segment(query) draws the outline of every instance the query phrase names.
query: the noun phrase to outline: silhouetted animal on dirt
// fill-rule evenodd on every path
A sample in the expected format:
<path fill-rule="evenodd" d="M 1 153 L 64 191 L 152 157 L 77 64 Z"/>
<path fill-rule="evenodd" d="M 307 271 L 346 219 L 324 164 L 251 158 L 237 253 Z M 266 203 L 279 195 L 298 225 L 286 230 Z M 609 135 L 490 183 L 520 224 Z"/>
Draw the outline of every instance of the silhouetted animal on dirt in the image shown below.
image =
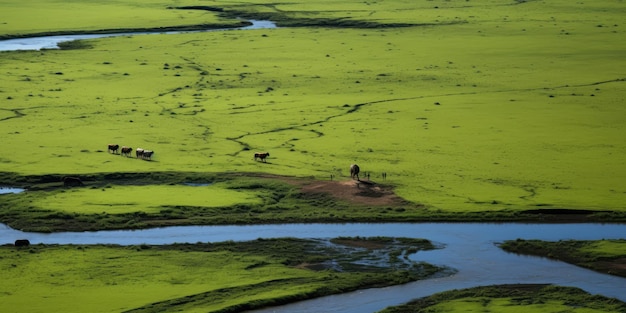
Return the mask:
<path fill-rule="evenodd" d="M 132 147 L 123 146 L 121 149 L 121 155 L 123 156 L 127 156 L 127 157 L 131 155 L 132 151 Z"/>
<path fill-rule="evenodd" d="M 356 176 L 356 179 L 360 181 L 359 175 L 360 169 L 358 165 L 356 164 L 352 164 L 350 167 L 350 175 L 353 180 Z"/>
<path fill-rule="evenodd" d="M 16 242 L 14 243 L 15 247 L 25 247 L 30 245 L 30 244 L 29 240 L 25 239 L 19 239 L 14 241 Z"/>
<path fill-rule="evenodd" d="M 63 180 L 64 186 L 67 187 L 83 186 L 84 185 L 81 179 L 77 177 L 64 177 Z"/>
<path fill-rule="evenodd" d="M 118 151 L 119 147 L 119 145 L 115 144 L 110 144 L 108 145 L 108 149 L 107 151 L 111 153 L 115 153 L 115 155 Z"/>
<path fill-rule="evenodd" d="M 266 158 L 271 155 L 267 152 L 258 152 L 254 154 L 254 160 L 260 159 L 261 161 L 266 162 Z"/>

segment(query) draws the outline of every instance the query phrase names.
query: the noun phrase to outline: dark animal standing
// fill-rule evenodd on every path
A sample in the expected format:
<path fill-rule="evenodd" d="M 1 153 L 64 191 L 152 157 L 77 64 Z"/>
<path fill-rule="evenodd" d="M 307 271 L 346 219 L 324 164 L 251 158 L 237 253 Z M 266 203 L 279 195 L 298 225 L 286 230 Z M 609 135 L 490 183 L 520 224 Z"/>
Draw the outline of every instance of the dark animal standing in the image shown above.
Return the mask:
<path fill-rule="evenodd" d="M 352 179 L 356 178 L 359 182 L 360 180 L 358 173 L 359 175 L 360 170 L 359 166 L 356 164 L 352 164 L 350 167 L 350 174 Z"/>
<path fill-rule="evenodd" d="M 258 152 L 254 154 L 254 160 L 260 159 L 261 161 L 266 162 L 266 158 L 271 155 L 267 152 Z"/>
<path fill-rule="evenodd" d="M 140 148 L 137 148 L 136 151 L 136 158 L 140 158 L 141 157 L 143 158 L 144 149 Z"/>
<path fill-rule="evenodd" d="M 154 151 L 150 150 L 144 150 L 143 153 L 143 159 L 146 160 L 151 160 L 152 154 L 153 156 Z"/>
<path fill-rule="evenodd" d="M 29 240 L 25 239 L 19 239 L 14 242 L 15 247 L 25 247 L 30 245 L 30 244 Z"/>
<path fill-rule="evenodd" d="M 127 156 L 127 157 L 131 155 L 132 151 L 132 147 L 123 146 L 121 149 L 121 155 L 123 156 Z"/>
<path fill-rule="evenodd" d="M 63 180 L 64 186 L 67 187 L 83 186 L 84 185 L 80 178 L 76 177 L 64 177 Z"/>
<path fill-rule="evenodd" d="M 108 146 L 108 150 L 107 150 L 108 152 L 116 154 L 118 152 L 119 146 L 120 145 L 114 144 L 109 144 Z"/>

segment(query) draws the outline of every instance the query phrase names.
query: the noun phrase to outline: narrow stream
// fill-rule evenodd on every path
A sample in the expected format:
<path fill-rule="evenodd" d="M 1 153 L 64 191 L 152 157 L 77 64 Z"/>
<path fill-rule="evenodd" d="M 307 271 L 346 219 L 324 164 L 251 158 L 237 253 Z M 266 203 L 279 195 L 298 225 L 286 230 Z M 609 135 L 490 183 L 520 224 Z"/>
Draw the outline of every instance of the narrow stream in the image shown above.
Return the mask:
<path fill-rule="evenodd" d="M 0 224 L 0 244 L 11 243 L 17 239 L 28 239 L 34 244 L 116 244 L 123 245 L 209 242 L 253 240 L 259 238 L 293 237 L 300 238 L 329 238 L 341 236 L 382 236 L 424 238 L 443 245 L 443 249 L 417 253 L 411 256 L 412 260 L 447 266 L 456 269 L 457 273 L 448 277 L 434 278 L 399 286 L 371 289 L 305 301 L 254 312 L 376 312 L 388 306 L 401 304 L 416 298 L 447 290 L 486 285 L 512 283 L 548 283 L 581 288 L 593 294 L 599 294 L 626 301 L 626 279 L 598 273 L 564 263 L 537 257 L 523 256 L 507 253 L 498 248 L 496 244 L 505 240 L 521 238 L 554 241 L 572 239 L 580 240 L 619 239 L 626 238 L 626 225 L 616 224 L 525 224 L 503 223 L 390 223 L 386 224 L 299 224 L 232 226 L 194 226 L 157 228 L 153 229 L 87 232 L 41 233 L 24 233 Z"/>
<path fill-rule="evenodd" d="M 235 28 L 212 29 L 193 31 L 179 31 L 157 32 L 134 32 L 122 33 L 100 34 L 67 35 L 36 37 L 1 40 L 0 41 L 0 51 L 34 50 L 49 49 L 59 49 L 58 43 L 78 40 L 99 38 L 136 35 L 159 34 L 174 34 L 198 32 L 224 31 L 231 30 L 244 30 L 270 28 L 276 28 L 276 24 L 270 21 L 254 20 L 250 20 L 252 25 L 243 27 Z"/>
<path fill-rule="evenodd" d="M 0 186 L 0 195 L 3 194 L 20 193 L 24 191 L 25 191 L 25 189 L 13 187 L 10 187 Z"/>

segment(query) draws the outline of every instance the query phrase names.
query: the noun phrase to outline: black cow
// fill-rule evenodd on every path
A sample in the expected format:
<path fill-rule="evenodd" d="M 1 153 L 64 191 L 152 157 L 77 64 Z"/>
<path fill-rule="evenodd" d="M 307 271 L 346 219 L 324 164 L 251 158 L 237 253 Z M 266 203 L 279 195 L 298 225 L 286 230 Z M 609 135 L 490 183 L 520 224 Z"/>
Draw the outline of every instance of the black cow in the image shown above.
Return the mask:
<path fill-rule="evenodd" d="M 258 152 L 254 154 L 254 160 L 260 159 L 261 161 L 266 162 L 266 158 L 270 156 L 271 155 L 267 152 Z"/>
<path fill-rule="evenodd" d="M 64 186 L 67 187 L 83 186 L 84 185 L 81 179 L 77 177 L 64 177 L 63 180 Z"/>
<path fill-rule="evenodd" d="M 117 154 L 119 147 L 119 145 L 117 144 L 110 144 L 108 145 L 108 149 L 107 151 L 111 153 Z"/>
<path fill-rule="evenodd" d="M 350 174 L 352 179 L 354 179 L 356 177 L 357 180 L 360 181 L 359 176 L 360 169 L 358 165 L 356 164 L 352 164 L 350 167 Z"/>
<path fill-rule="evenodd" d="M 150 150 L 144 150 L 143 153 L 143 159 L 146 160 L 151 160 L 152 155 L 154 154 L 154 151 Z"/>
<path fill-rule="evenodd" d="M 140 148 L 137 148 L 136 151 L 136 158 L 140 158 L 141 157 L 143 158 L 144 149 Z"/>
<path fill-rule="evenodd" d="M 123 156 L 127 156 L 127 157 L 131 155 L 132 151 L 132 147 L 123 146 L 121 149 L 121 155 Z"/>
<path fill-rule="evenodd" d="M 16 242 L 14 243 L 15 247 L 26 247 L 30 245 L 30 244 L 29 240 L 25 239 L 19 239 L 14 241 Z"/>

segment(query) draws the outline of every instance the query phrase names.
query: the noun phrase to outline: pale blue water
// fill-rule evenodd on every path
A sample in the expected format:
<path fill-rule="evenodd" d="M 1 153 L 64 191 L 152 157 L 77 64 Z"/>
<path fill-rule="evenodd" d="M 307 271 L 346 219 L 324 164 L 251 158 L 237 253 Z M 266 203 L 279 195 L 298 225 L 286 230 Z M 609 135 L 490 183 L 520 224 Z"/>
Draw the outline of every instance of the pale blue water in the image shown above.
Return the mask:
<path fill-rule="evenodd" d="M 416 223 L 352 224 L 305 224 L 226 226 L 192 226 L 159 228 L 143 230 L 102 231 L 98 232 L 26 233 L 11 229 L 0 223 L 0 243 L 11 243 L 18 239 L 29 239 L 31 243 L 62 244 L 118 244 L 123 245 L 209 242 L 253 240 L 259 238 L 294 237 L 299 238 L 328 238 L 342 236 L 384 236 L 425 238 L 442 245 L 444 249 L 415 253 L 411 259 L 454 268 L 458 272 L 452 276 L 425 280 L 400 286 L 365 290 L 301 302 L 285 306 L 262 310 L 256 312 L 375 312 L 391 305 L 396 305 L 441 291 L 484 285 L 524 283 L 548 283 L 581 288 L 593 294 L 600 294 L 626 301 L 626 279 L 598 273 L 564 263 L 537 257 L 521 256 L 504 252 L 495 245 L 505 240 L 521 238 L 553 241 L 570 239 L 585 240 L 626 238 L 626 225 L 618 224 L 523 224 L 501 223 Z"/>
<path fill-rule="evenodd" d="M 0 40 L 0 51 L 32 50 L 51 49 L 59 49 L 58 44 L 64 42 L 87 39 L 122 36 L 136 35 L 157 34 L 175 34 L 183 32 L 170 32 L 134 32 L 126 33 L 79 35 L 67 35 L 51 36 Z M 245 27 L 222 29 L 215 29 L 195 31 L 184 31 L 187 32 L 207 32 L 211 31 L 244 30 L 270 28 L 276 28 L 276 25 L 270 21 L 263 21 L 249 20 L 253 24 Z"/>
<path fill-rule="evenodd" d="M 2 194 L 19 193 L 25 191 L 25 189 L 12 187 L 0 187 L 0 195 Z"/>

